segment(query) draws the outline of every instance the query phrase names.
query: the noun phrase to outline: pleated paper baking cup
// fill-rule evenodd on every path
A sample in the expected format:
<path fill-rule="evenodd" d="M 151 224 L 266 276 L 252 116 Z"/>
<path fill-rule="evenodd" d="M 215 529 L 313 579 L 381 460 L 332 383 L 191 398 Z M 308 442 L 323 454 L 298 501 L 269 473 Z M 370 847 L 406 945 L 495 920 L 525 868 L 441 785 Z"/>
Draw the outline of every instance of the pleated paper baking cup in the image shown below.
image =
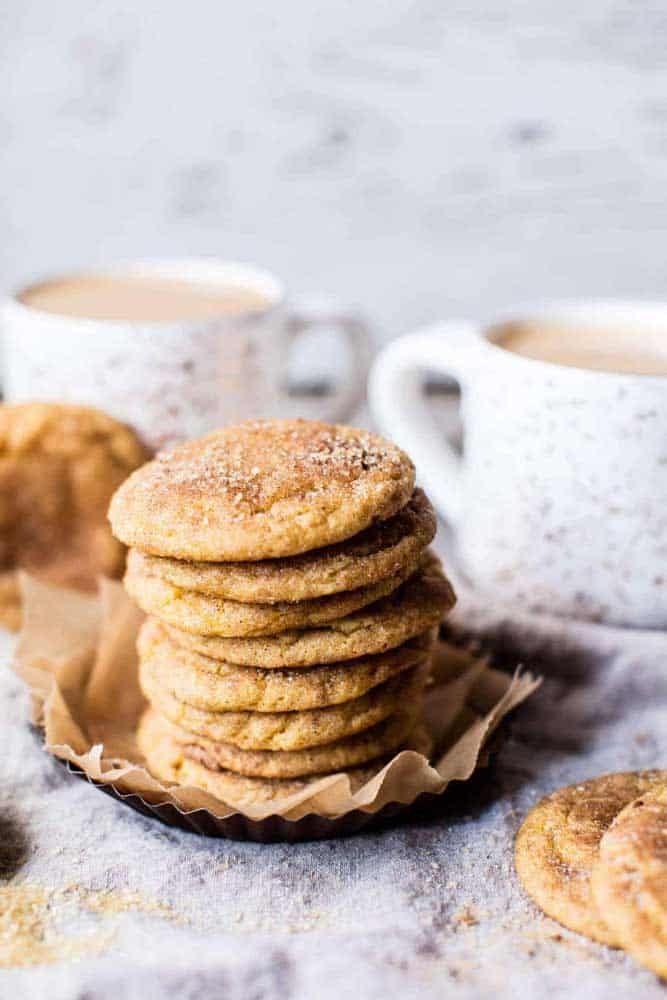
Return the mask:
<path fill-rule="evenodd" d="M 467 781 L 478 767 L 501 720 L 532 693 L 539 681 L 528 673 L 511 675 L 494 669 L 487 660 L 444 642 L 434 651 L 432 681 L 426 693 L 423 721 L 438 748 L 432 761 L 413 750 L 398 751 L 364 786 L 352 792 L 346 773 L 325 776 L 293 795 L 262 805 L 241 800 L 224 801 L 198 788 L 161 783 L 149 773 L 135 742 L 136 725 L 146 703 L 138 684 L 135 642 L 143 616 L 117 582 L 102 580 L 98 596 L 89 596 L 49 585 L 23 574 L 23 626 L 13 667 L 32 692 L 32 721 L 43 729 L 45 749 L 65 763 L 69 770 L 144 815 L 201 835 L 268 841 L 292 841 L 349 835 L 390 820 L 408 809 L 412 814 L 430 807 L 453 781 Z"/>

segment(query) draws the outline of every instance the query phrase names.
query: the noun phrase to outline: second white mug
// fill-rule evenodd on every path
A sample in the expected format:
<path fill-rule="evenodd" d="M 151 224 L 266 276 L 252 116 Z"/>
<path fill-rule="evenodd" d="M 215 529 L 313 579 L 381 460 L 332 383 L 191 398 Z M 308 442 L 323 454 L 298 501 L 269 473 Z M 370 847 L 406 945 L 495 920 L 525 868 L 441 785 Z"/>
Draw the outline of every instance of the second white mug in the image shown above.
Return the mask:
<path fill-rule="evenodd" d="M 552 303 L 521 311 L 486 328 L 465 322 L 439 324 L 395 341 L 382 353 L 371 373 L 369 391 L 371 410 L 380 428 L 411 453 L 416 462 L 421 481 L 453 528 L 462 568 L 474 584 L 492 600 L 570 616 L 645 627 L 667 628 L 667 375 L 595 370 L 520 356 L 497 343 L 510 320 L 536 324 L 567 324 L 589 329 L 624 329 L 640 348 L 642 338 L 667 338 L 667 303 L 595 302 Z M 461 385 L 464 440 L 462 456 L 439 433 L 421 389 L 425 372 L 453 376 Z"/>

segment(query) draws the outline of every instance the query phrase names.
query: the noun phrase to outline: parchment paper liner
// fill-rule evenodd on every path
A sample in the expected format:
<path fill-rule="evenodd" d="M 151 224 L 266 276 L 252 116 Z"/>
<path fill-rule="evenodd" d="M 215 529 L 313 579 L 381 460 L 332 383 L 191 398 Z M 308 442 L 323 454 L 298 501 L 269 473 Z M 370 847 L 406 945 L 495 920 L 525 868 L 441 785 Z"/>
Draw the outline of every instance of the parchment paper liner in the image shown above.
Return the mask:
<path fill-rule="evenodd" d="M 312 813 L 334 819 L 354 810 L 375 814 L 389 803 L 411 804 L 422 792 L 440 794 L 452 780 L 467 780 L 474 772 L 485 744 L 502 719 L 534 691 L 540 682 L 528 673 L 511 676 L 491 668 L 486 660 L 441 642 L 434 658 L 434 682 L 426 696 L 425 723 L 436 740 L 438 754 L 433 765 L 416 751 L 401 751 L 366 785 L 353 794 L 346 774 L 326 776 L 305 790 L 268 806 L 223 801 L 197 788 L 163 785 L 146 771 L 132 733 L 145 702 L 137 683 L 136 635 L 143 616 L 116 581 L 101 580 L 99 596 L 92 597 L 44 583 L 22 573 L 23 624 L 13 668 L 28 685 L 32 695 L 32 721 L 44 728 L 46 750 L 78 767 L 94 782 L 111 785 L 123 794 L 134 793 L 153 804 L 169 802 L 183 811 L 206 809 L 219 820 L 240 813 L 254 821 L 277 815 L 292 822 Z"/>

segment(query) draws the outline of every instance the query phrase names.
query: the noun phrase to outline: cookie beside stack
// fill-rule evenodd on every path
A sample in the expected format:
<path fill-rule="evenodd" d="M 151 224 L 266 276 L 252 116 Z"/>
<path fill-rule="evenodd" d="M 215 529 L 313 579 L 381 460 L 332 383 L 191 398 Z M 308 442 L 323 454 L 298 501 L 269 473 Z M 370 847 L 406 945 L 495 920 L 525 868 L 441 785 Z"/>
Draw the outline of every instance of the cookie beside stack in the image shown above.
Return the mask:
<path fill-rule="evenodd" d="M 109 514 L 115 536 L 132 547 L 125 582 L 129 592 L 148 615 L 139 637 L 140 681 L 150 705 L 140 724 L 138 740 L 151 771 L 160 779 L 198 786 L 226 800 L 271 802 L 328 773 L 346 771 L 353 785 L 365 782 L 402 746 L 427 750 L 418 721 L 437 624 L 454 602 L 453 592 L 428 546 L 435 533 L 435 517 L 426 496 L 414 487 L 414 467 L 403 451 L 371 434 L 350 428 L 303 421 L 257 421 L 222 430 L 164 454 L 131 476 L 114 495 Z"/>
<path fill-rule="evenodd" d="M 23 570 L 55 584 L 94 592 L 98 575 L 121 576 L 125 565 L 125 548 L 112 536 L 105 516 L 111 495 L 129 474 L 148 459 L 148 452 L 131 428 L 100 411 L 70 403 L 34 402 L 0 405 L 0 625 L 14 630 L 20 628 L 22 616 L 19 571 Z"/>
<path fill-rule="evenodd" d="M 667 978 L 667 770 L 653 770 L 607 774 L 554 791 L 531 810 L 518 833 L 515 848 L 516 869 L 525 889 L 543 911 L 569 928 L 602 943 L 622 948 L 663 978 Z"/>

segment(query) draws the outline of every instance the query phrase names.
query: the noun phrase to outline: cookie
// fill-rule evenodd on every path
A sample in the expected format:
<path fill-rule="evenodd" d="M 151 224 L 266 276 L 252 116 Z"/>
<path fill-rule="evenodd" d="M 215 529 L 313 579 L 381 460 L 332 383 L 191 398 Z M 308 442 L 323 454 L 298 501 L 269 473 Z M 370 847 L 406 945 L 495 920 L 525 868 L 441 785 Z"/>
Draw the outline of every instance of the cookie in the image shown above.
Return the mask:
<path fill-rule="evenodd" d="M 362 607 L 372 603 L 395 590 L 416 567 L 409 564 L 397 575 L 356 590 L 300 602 L 283 602 L 271 604 L 247 604 L 193 591 L 184 591 L 166 582 L 159 577 L 147 573 L 140 554 L 133 550 L 130 554 L 124 580 L 125 588 L 144 611 L 182 630 L 199 635 L 234 637 L 273 635 L 292 629 L 318 625 L 347 615 Z"/>
<path fill-rule="evenodd" d="M 414 488 L 414 467 L 408 456 L 397 447 L 371 433 L 344 426 L 301 420 L 253 421 L 220 430 L 162 454 L 128 479 L 113 497 L 109 514 L 115 536 L 126 544 L 154 555 L 192 561 L 221 562 L 255 560 L 291 556 L 344 541 L 378 521 L 391 517 L 408 503 Z"/>
<path fill-rule="evenodd" d="M 321 774 L 361 765 L 407 746 L 429 756 L 432 746 L 425 730 L 415 731 L 415 723 L 419 708 L 416 704 L 413 711 L 399 711 L 374 727 L 361 733 L 330 744 L 293 751 L 280 751 L 242 750 L 229 743 L 217 743 L 189 733 L 157 715 L 151 726 L 154 733 L 168 734 L 182 749 L 183 757 L 197 761 L 210 770 L 228 770 L 249 777 L 279 778 L 283 779 Z"/>
<path fill-rule="evenodd" d="M 327 775 L 322 774 L 300 779 L 249 777 L 227 770 L 211 769 L 197 761 L 184 756 L 182 747 L 163 728 L 157 715 L 149 711 L 142 718 L 137 735 L 138 745 L 144 756 L 148 767 L 155 777 L 163 781 L 197 787 L 233 805 L 237 803 L 247 806 L 277 803 L 314 785 Z M 388 761 L 388 757 L 357 768 L 338 770 L 333 773 L 343 773 L 348 776 L 352 792 L 359 790 L 379 772 Z"/>
<path fill-rule="evenodd" d="M 0 617 L 16 626 L 20 615 L 17 570 L 24 569 L 54 583 L 89 590 L 95 589 L 97 575 L 119 576 L 124 566 L 124 546 L 112 536 L 105 516 L 110 497 L 128 475 L 149 457 L 136 435 L 127 427 L 100 411 L 75 405 L 38 402 L 0 406 Z"/>
<path fill-rule="evenodd" d="M 244 711 L 214 712 L 203 710 L 179 701 L 167 690 L 154 683 L 153 677 L 140 667 L 140 683 L 143 693 L 156 710 L 170 721 L 191 732 L 205 737 L 215 742 L 230 743 L 246 750 L 296 750 L 333 742 L 368 729 L 393 714 L 400 706 L 421 703 L 421 696 L 427 677 L 427 666 L 410 669 L 360 697 L 342 704 L 304 711 L 270 712 Z"/>
<path fill-rule="evenodd" d="M 593 896 L 599 911 L 610 928 L 616 942 L 637 960 L 661 977 L 667 979 L 667 783 L 660 788 L 646 792 L 622 810 L 602 838 L 598 858 L 593 868 L 592 881 Z M 663 782 L 667 782 L 667 772 L 663 772 Z"/>
<path fill-rule="evenodd" d="M 603 943 L 614 945 L 618 943 L 617 936 L 595 904 L 591 890 L 591 873 L 596 860 L 601 839 L 618 813 L 635 798 L 665 783 L 667 771 L 652 770 L 603 775 L 585 782 L 560 789 L 544 799 L 530 812 L 518 833 L 515 846 L 515 858 L 517 871 L 525 889 L 543 911 L 567 927 Z"/>
<path fill-rule="evenodd" d="M 213 658 L 240 665 L 257 666 L 263 669 L 301 667 L 344 661 L 386 651 L 410 641 L 425 631 L 437 627 L 456 599 L 453 589 L 441 570 L 439 561 L 434 557 L 427 560 L 417 572 L 389 596 L 345 617 L 312 629 L 287 631 L 275 636 L 238 638 L 197 636 L 171 626 L 166 626 L 169 635 L 178 644 Z"/>
<path fill-rule="evenodd" d="M 431 635 L 422 636 L 422 647 L 416 644 L 345 664 L 319 666 L 308 669 L 268 670 L 235 665 L 212 659 L 177 645 L 157 621 L 150 619 L 142 626 L 138 642 L 142 676 L 146 677 L 146 687 L 159 687 L 169 692 L 179 701 L 212 712 L 247 710 L 264 712 L 304 710 L 346 702 L 359 697 L 403 671 L 413 667 L 428 656 L 432 642 Z"/>
<path fill-rule="evenodd" d="M 381 580 L 401 574 L 417 564 L 420 555 L 436 534 L 436 518 L 432 507 L 422 490 L 416 489 L 404 508 L 392 517 L 377 523 L 345 541 L 296 556 L 252 562 L 233 562 L 221 563 L 189 562 L 144 554 L 132 556 L 144 567 L 145 571 L 180 589 L 210 594 L 244 603 L 270 603 L 304 601 L 371 585 Z"/>

